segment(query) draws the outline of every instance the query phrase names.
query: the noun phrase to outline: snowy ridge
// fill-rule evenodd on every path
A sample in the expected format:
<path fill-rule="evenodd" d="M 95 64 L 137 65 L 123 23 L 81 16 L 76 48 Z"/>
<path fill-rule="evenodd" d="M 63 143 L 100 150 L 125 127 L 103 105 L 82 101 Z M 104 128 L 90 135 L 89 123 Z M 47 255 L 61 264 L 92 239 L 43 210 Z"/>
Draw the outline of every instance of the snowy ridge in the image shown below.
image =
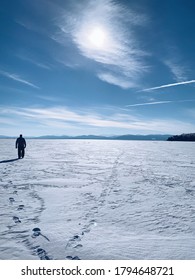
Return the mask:
<path fill-rule="evenodd" d="M 0 179 L 0 259 L 145 259 L 195 259 L 195 208 L 194 204 L 195 190 L 195 154 L 194 143 L 185 143 L 134 141 L 135 142 L 88 140 L 28 140 L 25 159 L 19 160 L 15 159 L 14 140 L 1 140 Z"/>

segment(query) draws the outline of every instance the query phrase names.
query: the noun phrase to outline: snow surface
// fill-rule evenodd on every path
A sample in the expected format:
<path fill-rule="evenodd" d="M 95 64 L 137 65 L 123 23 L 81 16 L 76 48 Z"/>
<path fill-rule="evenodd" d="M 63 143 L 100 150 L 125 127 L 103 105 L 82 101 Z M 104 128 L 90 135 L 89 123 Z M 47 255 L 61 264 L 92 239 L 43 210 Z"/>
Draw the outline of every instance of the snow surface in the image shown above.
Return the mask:
<path fill-rule="evenodd" d="M 1 157 L 0 162 L 0 259 L 80 259 L 91 260 L 102 259 L 195 259 L 195 143 L 179 142 L 82 140 L 27 140 L 26 154 L 24 159 L 16 160 L 15 140 L 0 140 Z"/>

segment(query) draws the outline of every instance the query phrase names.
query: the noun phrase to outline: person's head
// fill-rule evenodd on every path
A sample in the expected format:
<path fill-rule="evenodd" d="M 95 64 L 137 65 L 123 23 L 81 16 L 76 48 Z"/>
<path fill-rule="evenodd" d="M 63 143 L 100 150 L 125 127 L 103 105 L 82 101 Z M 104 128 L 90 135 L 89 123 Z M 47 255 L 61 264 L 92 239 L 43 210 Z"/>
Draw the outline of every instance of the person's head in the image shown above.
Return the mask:
<path fill-rule="evenodd" d="M 20 134 L 20 137 L 22 137 L 22 134 Z"/>

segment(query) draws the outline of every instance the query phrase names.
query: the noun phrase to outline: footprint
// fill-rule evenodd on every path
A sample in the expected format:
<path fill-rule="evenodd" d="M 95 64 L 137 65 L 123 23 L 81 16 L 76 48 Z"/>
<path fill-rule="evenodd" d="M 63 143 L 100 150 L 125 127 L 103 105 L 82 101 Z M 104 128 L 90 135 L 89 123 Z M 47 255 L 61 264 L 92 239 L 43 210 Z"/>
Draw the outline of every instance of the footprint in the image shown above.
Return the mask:
<path fill-rule="evenodd" d="M 15 199 L 11 197 L 10 196 L 9 200 L 11 203 L 15 202 Z"/>
<path fill-rule="evenodd" d="M 97 220 L 94 219 L 90 220 L 88 225 L 83 228 L 82 235 L 86 234 L 84 233 L 89 233 L 91 231 L 92 227 L 98 226 L 97 225 L 96 221 Z"/>
<path fill-rule="evenodd" d="M 50 259 L 47 255 L 45 250 L 41 248 L 38 248 L 37 251 L 37 253 L 40 259 L 43 260 L 50 260 Z"/>
<path fill-rule="evenodd" d="M 15 223 L 21 223 L 20 219 L 16 216 L 14 216 L 13 219 Z"/>
<path fill-rule="evenodd" d="M 40 235 L 41 231 L 39 228 L 34 228 L 33 231 L 32 237 L 34 238 Z"/>
<path fill-rule="evenodd" d="M 83 232 L 82 230 L 82 235 L 86 234 L 84 233 L 89 233 L 90 231 L 90 229 L 88 228 L 84 228 Z"/>
<path fill-rule="evenodd" d="M 70 240 L 71 241 L 81 241 L 81 239 L 79 235 L 77 235 L 73 236 Z"/>
<path fill-rule="evenodd" d="M 81 237 L 78 235 L 74 235 L 73 237 L 69 239 L 65 247 L 65 249 L 69 247 L 77 248 L 75 247 L 79 244 L 76 245 L 77 242 L 81 241 Z"/>
<path fill-rule="evenodd" d="M 41 233 L 41 229 L 39 228 L 34 228 L 33 231 L 32 238 L 35 238 L 39 236 L 40 235 L 46 239 L 46 240 L 50 241 L 49 238 L 48 238 L 44 235 Z"/>
<path fill-rule="evenodd" d="M 94 219 L 90 220 L 90 222 L 91 226 L 92 224 L 95 225 L 96 225 L 96 221 L 97 220 Z"/>
<path fill-rule="evenodd" d="M 23 210 L 24 209 L 24 205 L 19 205 L 17 210 Z"/>
<path fill-rule="evenodd" d="M 76 256 L 71 259 L 73 260 L 79 260 L 81 259 L 77 256 Z"/>
<path fill-rule="evenodd" d="M 71 260 L 79 260 L 81 259 L 77 256 L 74 257 L 70 256 L 66 256 L 66 259 Z"/>
<path fill-rule="evenodd" d="M 79 244 L 73 247 L 76 249 L 78 249 L 83 247 L 83 245 L 81 244 Z"/>

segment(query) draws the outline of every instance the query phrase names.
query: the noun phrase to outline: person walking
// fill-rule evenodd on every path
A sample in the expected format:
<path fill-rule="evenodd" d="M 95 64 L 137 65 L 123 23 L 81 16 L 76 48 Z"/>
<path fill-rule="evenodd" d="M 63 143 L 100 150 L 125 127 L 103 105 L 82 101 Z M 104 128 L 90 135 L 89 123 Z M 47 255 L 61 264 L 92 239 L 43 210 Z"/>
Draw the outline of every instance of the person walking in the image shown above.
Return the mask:
<path fill-rule="evenodd" d="M 23 158 L 24 158 L 26 145 L 26 141 L 25 140 L 22 136 L 22 134 L 19 135 L 21 136 L 17 138 L 15 146 L 16 146 L 17 149 L 18 147 L 18 159 Z"/>

